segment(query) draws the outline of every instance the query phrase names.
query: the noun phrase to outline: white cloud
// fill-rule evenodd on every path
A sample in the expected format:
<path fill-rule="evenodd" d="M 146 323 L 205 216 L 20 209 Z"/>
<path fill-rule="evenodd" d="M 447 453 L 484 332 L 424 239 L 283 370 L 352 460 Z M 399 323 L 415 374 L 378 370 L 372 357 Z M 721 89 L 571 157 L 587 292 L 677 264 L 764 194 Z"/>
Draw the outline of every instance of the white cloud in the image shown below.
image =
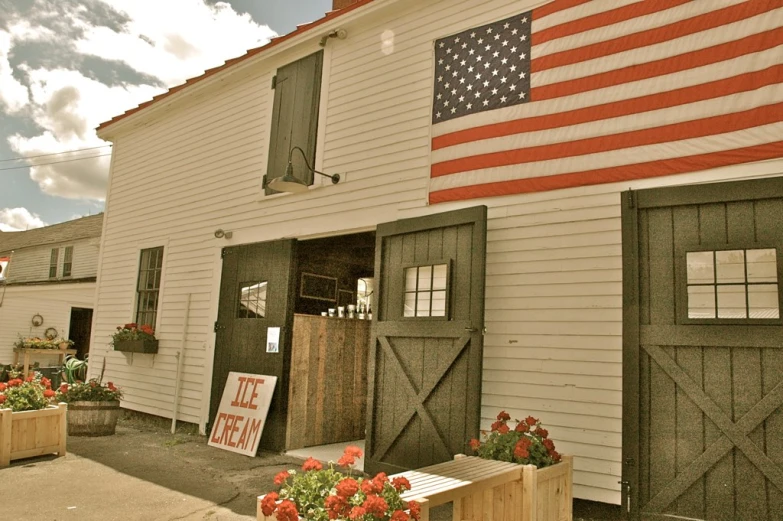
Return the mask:
<path fill-rule="evenodd" d="M 0 31 L 0 110 L 4 109 L 9 113 L 16 113 L 23 109 L 29 101 L 27 88 L 17 79 L 13 76 L 8 57 L 12 44 L 12 39 L 10 34 L 4 31 Z"/>
<path fill-rule="evenodd" d="M 239 15 L 226 3 L 209 6 L 202 0 L 99 0 L 110 7 L 126 16 L 122 24 L 119 19 L 98 24 L 83 5 L 57 12 L 44 2 L 35 5 L 30 15 L 16 21 L 7 32 L 0 32 L 0 109 L 3 103 L 11 110 L 24 110 L 41 129 L 37 136 L 14 134 L 7 139 L 14 153 L 27 157 L 106 145 L 95 133 L 96 126 L 150 99 L 161 91 L 160 84 L 171 87 L 264 43 L 275 34 L 269 27 L 256 24 L 247 14 Z M 108 157 L 76 161 L 67 160 L 109 153 L 109 148 L 72 155 L 31 159 L 31 177 L 45 193 L 66 198 L 102 201 L 105 196 L 110 161 Z M 7 57 L 16 41 L 55 41 L 64 48 L 72 46 L 78 56 L 103 58 L 110 69 L 112 63 L 120 63 L 136 72 L 135 79 L 128 75 L 130 71 L 117 68 L 110 86 L 100 81 L 102 77 L 91 70 L 81 71 L 66 67 L 50 68 L 19 64 L 17 76 L 24 76 L 25 86 L 11 75 Z M 75 38 L 53 33 L 47 26 L 55 21 L 74 30 Z M 158 85 L 138 84 L 145 76 L 150 84 L 158 80 Z"/>
<path fill-rule="evenodd" d="M 46 226 L 37 214 L 33 214 L 25 208 L 5 208 L 0 211 L 0 230 L 4 232 L 15 231 L 19 231 Z"/>
<path fill-rule="evenodd" d="M 92 27 L 77 19 L 72 20 L 74 24 L 81 24 L 85 34 L 75 43 L 79 52 L 125 63 L 134 69 L 160 79 L 168 86 L 181 83 L 186 79 L 221 64 L 227 59 L 242 55 L 246 50 L 263 44 L 277 34 L 268 27 L 256 24 L 248 14 L 238 15 L 228 4 L 220 2 L 213 6 L 207 5 L 201 0 L 169 0 L 152 3 L 147 1 L 131 0 L 103 0 L 108 4 L 127 15 L 131 21 L 126 24 L 123 32 L 117 32 L 108 27 Z"/>

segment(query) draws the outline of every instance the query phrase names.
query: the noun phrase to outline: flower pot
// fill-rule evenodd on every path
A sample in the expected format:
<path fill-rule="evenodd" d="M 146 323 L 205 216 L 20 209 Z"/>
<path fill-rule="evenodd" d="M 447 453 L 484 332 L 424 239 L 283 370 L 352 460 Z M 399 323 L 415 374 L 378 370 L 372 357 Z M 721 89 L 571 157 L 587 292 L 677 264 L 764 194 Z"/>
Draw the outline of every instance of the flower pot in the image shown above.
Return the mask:
<path fill-rule="evenodd" d="M 68 404 L 67 431 L 70 436 L 99 436 L 114 435 L 120 412 L 120 401 L 75 401 Z"/>
<path fill-rule="evenodd" d="M 59 349 L 64 350 L 68 349 L 69 345 L 69 343 L 67 342 L 63 342 L 59 343 Z"/>
<path fill-rule="evenodd" d="M 141 353 L 154 354 L 158 352 L 158 339 L 154 340 L 119 340 L 114 342 L 114 350 L 118 351 L 136 353 Z"/>
<path fill-rule="evenodd" d="M 56 453 L 60 456 L 66 455 L 66 404 L 62 403 L 56 406 L 49 406 L 42 410 L 14 412 L 9 409 L 0 409 L 0 467 L 8 466 L 12 460 Z"/>

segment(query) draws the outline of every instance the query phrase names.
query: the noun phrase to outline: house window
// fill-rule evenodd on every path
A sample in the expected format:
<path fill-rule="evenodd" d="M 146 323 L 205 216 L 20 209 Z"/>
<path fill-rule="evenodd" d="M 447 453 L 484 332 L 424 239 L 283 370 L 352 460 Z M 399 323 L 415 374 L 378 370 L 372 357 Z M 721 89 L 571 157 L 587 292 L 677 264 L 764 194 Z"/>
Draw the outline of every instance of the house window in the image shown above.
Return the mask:
<path fill-rule="evenodd" d="M 686 256 L 687 270 L 688 319 L 741 319 L 745 320 L 780 319 L 779 308 L 778 269 L 775 249 L 738 249 L 733 250 L 688 252 Z"/>
<path fill-rule="evenodd" d="M 154 328 L 156 324 L 162 270 L 163 256 L 163 247 L 158 247 L 154 248 L 146 249 L 141 250 L 141 254 L 137 286 L 136 317 L 135 322 L 140 325 L 149 325 Z"/>
<path fill-rule="evenodd" d="M 267 298 L 267 289 L 268 285 L 267 281 L 255 281 L 253 282 L 247 282 L 240 284 L 239 299 L 239 304 L 237 318 L 264 318 Z"/>
<path fill-rule="evenodd" d="M 73 252 L 73 246 L 67 246 L 64 251 L 63 265 L 62 274 L 63 277 L 70 277 L 72 274 Z"/>
<path fill-rule="evenodd" d="M 57 273 L 58 261 L 59 249 L 54 247 L 51 251 L 50 257 L 49 278 L 57 278 Z"/>
<path fill-rule="evenodd" d="M 405 283 L 403 317 L 447 317 L 448 264 L 440 264 L 411 267 L 405 269 Z"/>
<path fill-rule="evenodd" d="M 304 152 L 309 164 L 315 168 L 315 160 L 323 58 L 323 50 L 278 69 L 273 84 L 275 91 L 271 127 L 270 144 L 267 173 L 264 177 L 264 187 L 266 195 L 278 193 L 265 185 L 273 179 L 285 175 L 289 156 L 293 147 L 300 147 Z M 313 185 L 313 173 L 307 168 L 302 154 L 297 151 L 291 156 L 294 176 L 309 185 Z"/>

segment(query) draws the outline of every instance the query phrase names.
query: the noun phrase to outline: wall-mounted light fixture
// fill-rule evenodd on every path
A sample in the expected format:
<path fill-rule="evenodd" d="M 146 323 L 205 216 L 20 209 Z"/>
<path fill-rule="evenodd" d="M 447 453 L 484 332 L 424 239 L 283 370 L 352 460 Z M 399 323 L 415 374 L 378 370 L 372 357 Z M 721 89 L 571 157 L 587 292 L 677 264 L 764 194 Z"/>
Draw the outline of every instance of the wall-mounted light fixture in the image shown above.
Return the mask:
<path fill-rule="evenodd" d="M 220 239 L 220 238 L 231 239 L 233 235 L 233 232 L 229 231 L 225 231 L 222 229 L 216 229 L 214 233 L 214 237 Z"/>
<path fill-rule="evenodd" d="M 294 146 L 289 150 L 288 162 L 284 176 L 272 179 L 267 185 L 270 189 L 281 192 L 298 193 L 303 192 L 308 190 L 308 185 L 302 180 L 293 176 L 292 153 L 297 150 L 302 154 L 305 164 L 310 171 L 331 179 L 333 184 L 339 183 L 340 179 L 340 174 L 335 174 L 331 175 L 315 170 L 308 162 L 305 152 L 299 146 Z"/>
<path fill-rule="evenodd" d="M 327 41 L 331 38 L 337 38 L 343 40 L 347 37 L 347 31 L 344 29 L 339 29 L 331 32 L 323 36 L 318 44 L 322 47 L 325 47 Z"/>

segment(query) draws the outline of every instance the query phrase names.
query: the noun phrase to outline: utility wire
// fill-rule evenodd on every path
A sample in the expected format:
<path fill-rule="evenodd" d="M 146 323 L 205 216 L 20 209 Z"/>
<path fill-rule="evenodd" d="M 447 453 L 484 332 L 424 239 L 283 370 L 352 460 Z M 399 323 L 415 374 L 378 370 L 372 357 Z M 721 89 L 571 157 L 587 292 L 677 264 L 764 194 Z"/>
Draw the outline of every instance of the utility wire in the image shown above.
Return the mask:
<path fill-rule="evenodd" d="M 30 159 L 57 155 L 61 155 L 73 153 L 98 149 L 103 148 L 110 147 L 113 145 L 109 144 L 110 145 L 105 145 L 93 147 L 60 152 L 54 153 L 43 154 L 32 156 L 3 159 L 0 159 L 0 162 L 16 161 L 20 161 Z"/>
<path fill-rule="evenodd" d="M 45 163 L 41 163 L 30 165 L 18 166 L 14 167 L 0 168 L 0 171 L 28 168 L 63 163 L 96 158 L 103 157 L 111 156 L 111 154 L 103 154 L 87 157 L 67 160 L 57 161 Z"/>

